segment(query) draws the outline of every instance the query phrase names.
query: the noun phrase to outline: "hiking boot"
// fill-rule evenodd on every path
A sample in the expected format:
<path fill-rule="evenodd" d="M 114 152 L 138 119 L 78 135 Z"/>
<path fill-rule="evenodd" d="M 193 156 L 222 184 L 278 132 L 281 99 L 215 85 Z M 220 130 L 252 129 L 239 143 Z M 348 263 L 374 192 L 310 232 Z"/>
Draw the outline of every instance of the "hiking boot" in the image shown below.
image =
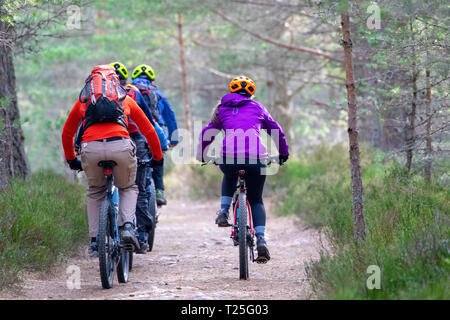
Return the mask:
<path fill-rule="evenodd" d="M 136 252 L 138 254 L 146 254 L 149 248 L 147 236 L 147 233 L 143 232 L 139 232 L 138 238 L 140 247 Z"/>
<path fill-rule="evenodd" d="M 98 258 L 99 256 L 98 250 L 98 246 L 96 242 L 91 242 L 88 249 L 88 253 L 91 258 Z"/>
<path fill-rule="evenodd" d="M 228 221 L 228 215 L 229 215 L 228 211 L 222 209 L 218 211 L 216 220 L 215 221 L 216 224 L 220 227 L 226 227 L 231 226 Z"/>
<path fill-rule="evenodd" d="M 167 204 L 167 200 L 164 196 L 164 194 L 163 190 L 156 190 L 156 201 L 158 206 L 166 205 Z"/>
<path fill-rule="evenodd" d="M 269 252 L 264 236 L 258 236 L 257 239 L 257 257 L 256 262 L 259 263 L 266 263 L 270 260 L 270 256 Z"/>
<path fill-rule="evenodd" d="M 131 244 L 135 246 L 136 250 L 140 249 L 139 241 L 136 235 L 135 228 L 133 224 L 129 222 L 126 222 L 122 228 L 121 237 L 124 242 L 128 244 Z"/>

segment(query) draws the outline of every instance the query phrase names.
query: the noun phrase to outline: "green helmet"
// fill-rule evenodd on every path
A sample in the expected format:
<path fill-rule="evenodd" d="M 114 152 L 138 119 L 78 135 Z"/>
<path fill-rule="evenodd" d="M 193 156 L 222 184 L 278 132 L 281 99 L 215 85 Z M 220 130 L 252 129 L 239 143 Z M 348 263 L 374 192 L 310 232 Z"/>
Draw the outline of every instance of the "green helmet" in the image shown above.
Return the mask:
<path fill-rule="evenodd" d="M 127 69 L 122 63 L 118 62 L 113 62 L 108 65 L 112 66 L 115 69 L 117 74 L 120 77 L 118 78 L 123 78 L 124 80 L 128 79 L 128 71 Z"/>
<path fill-rule="evenodd" d="M 133 80 L 138 77 L 141 76 L 147 77 L 150 81 L 154 81 L 155 79 L 155 73 L 152 68 L 148 65 L 144 64 L 142 64 L 138 66 L 133 70 L 132 77 Z"/>

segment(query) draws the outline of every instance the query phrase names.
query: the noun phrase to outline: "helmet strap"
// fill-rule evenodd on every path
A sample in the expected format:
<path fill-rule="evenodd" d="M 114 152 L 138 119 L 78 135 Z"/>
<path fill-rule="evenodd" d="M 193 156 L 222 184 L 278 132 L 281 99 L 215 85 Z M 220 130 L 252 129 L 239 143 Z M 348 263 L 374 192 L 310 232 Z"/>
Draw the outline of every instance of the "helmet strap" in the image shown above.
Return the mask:
<path fill-rule="evenodd" d="M 235 92 L 236 93 L 237 93 L 248 98 L 250 98 L 252 95 L 248 93 L 245 89 L 241 89 Z"/>

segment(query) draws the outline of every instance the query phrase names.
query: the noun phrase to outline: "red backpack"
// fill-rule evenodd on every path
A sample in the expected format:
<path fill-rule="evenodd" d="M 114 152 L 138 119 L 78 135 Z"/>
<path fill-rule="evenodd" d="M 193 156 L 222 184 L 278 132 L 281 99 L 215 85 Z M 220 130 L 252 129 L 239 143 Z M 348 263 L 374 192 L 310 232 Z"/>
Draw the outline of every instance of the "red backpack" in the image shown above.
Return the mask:
<path fill-rule="evenodd" d="M 126 90 L 120 85 L 120 82 L 114 68 L 108 65 L 97 65 L 92 71 L 89 77 L 86 79 L 84 88 L 80 92 L 79 100 L 87 106 L 84 119 L 86 120 L 84 124 L 84 130 L 91 125 L 95 123 L 102 123 L 109 122 L 123 124 L 126 128 L 126 122 L 125 124 L 122 102 L 125 98 L 127 94 Z"/>
<path fill-rule="evenodd" d="M 74 143 L 74 148 L 78 152 L 84 132 L 90 126 L 96 123 L 117 123 L 122 125 L 127 128 L 122 102 L 125 98 L 127 93 L 124 87 L 120 85 L 120 81 L 113 67 L 108 65 L 97 65 L 91 72 L 85 82 L 85 86 L 81 91 L 79 97 L 79 101 L 86 104 L 86 109 L 85 114 L 80 123 Z"/>

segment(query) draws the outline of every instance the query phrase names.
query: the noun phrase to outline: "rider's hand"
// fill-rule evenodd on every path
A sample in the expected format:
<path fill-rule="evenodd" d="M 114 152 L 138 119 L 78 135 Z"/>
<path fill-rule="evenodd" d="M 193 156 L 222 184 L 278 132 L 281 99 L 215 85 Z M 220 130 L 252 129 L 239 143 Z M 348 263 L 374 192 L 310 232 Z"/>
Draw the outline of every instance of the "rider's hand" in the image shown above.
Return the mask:
<path fill-rule="evenodd" d="M 151 164 L 150 162 L 150 167 L 152 168 L 160 166 L 163 166 L 164 162 L 164 158 L 162 158 L 162 159 L 158 161 L 159 160 L 152 159 Z"/>
<path fill-rule="evenodd" d="M 82 167 L 81 161 L 78 159 L 76 158 L 72 160 L 67 160 L 68 163 L 71 170 L 76 170 L 81 171 L 83 170 Z"/>
<path fill-rule="evenodd" d="M 285 156 L 279 155 L 279 163 L 280 167 L 282 165 L 288 160 L 289 156 L 287 155 Z"/>

